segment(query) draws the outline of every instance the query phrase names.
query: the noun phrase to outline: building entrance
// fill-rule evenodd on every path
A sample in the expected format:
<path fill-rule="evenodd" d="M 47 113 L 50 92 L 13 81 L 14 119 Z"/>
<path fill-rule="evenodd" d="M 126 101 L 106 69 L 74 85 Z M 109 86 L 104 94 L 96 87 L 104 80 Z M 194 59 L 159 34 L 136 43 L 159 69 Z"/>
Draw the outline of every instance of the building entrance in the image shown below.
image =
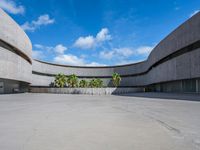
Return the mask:
<path fill-rule="evenodd" d="M 4 83 L 2 82 L 0 82 L 0 94 L 3 94 L 4 92 Z"/>

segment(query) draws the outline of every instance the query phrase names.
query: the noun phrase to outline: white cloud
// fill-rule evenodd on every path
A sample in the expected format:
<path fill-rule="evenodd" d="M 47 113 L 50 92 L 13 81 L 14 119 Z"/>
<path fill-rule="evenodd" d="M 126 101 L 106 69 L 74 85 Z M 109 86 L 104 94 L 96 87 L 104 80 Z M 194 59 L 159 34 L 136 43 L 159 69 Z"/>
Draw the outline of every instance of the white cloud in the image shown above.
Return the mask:
<path fill-rule="evenodd" d="M 136 49 L 136 54 L 143 55 L 149 55 L 152 50 L 153 50 L 154 46 L 142 46 Z"/>
<path fill-rule="evenodd" d="M 104 59 L 112 59 L 114 56 L 114 51 L 101 51 L 100 53 L 100 57 Z"/>
<path fill-rule="evenodd" d="M 117 58 L 115 59 L 122 58 L 126 58 L 131 56 L 132 54 L 133 56 L 134 50 L 130 48 L 125 47 L 123 48 L 115 48 L 110 51 L 101 51 L 100 53 L 100 57 L 104 59 L 108 59 Z"/>
<path fill-rule="evenodd" d="M 129 48 L 125 48 L 127 47 L 123 48 L 117 48 L 113 50 L 119 55 L 124 57 L 128 57 L 132 55 L 134 53 L 133 49 Z"/>
<path fill-rule="evenodd" d="M 101 44 L 105 41 L 111 40 L 111 35 L 109 35 L 109 30 L 106 28 L 102 28 L 101 31 L 98 32 L 96 36 L 96 37 L 90 35 L 85 37 L 80 37 L 75 41 L 74 46 L 82 49 L 90 49 L 95 47 Z"/>
<path fill-rule="evenodd" d="M 88 36 L 86 37 L 80 37 L 75 41 L 74 46 L 82 49 L 89 49 L 95 46 L 95 38 L 92 36 Z"/>
<path fill-rule="evenodd" d="M 36 59 L 40 59 L 45 57 L 45 54 L 53 54 L 55 56 L 53 60 L 56 63 L 69 65 L 82 66 L 105 66 L 105 64 L 103 64 L 96 62 L 90 62 L 86 61 L 87 59 L 87 55 L 80 55 L 80 57 L 77 56 L 72 54 L 65 54 L 65 51 L 69 49 L 61 44 L 59 44 L 53 47 L 54 46 L 46 46 L 39 44 L 34 44 L 34 47 L 40 50 L 34 50 L 33 53 L 33 57 Z"/>
<path fill-rule="evenodd" d="M 112 63 L 115 62 L 115 65 L 119 65 L 126 64 L 134 63 L 142 61 L 141 59 L 139 60 L 135 60 L 139 57 L 137 56 L 142 56 L 142 57 L 144 61 L 145 57 L 147 57 L 154 47 L 155 46 L 140 46 L 142 47 L 134 48 L 136 49 L 127 47 L 117 48 L 113 48 L 112 50 L 108 51 L 109 50 L 105 51 L 101 51 L 99 54 L 99 57 L 103 59 L 105 59 L 112 62 Z M 135 58 L 134 60 L 130 60 L 134 57 L 132 56 L 135 56 Z"/>
<path fill-rule="evenodd" d="M 102 42 L 107 40 L 111 40 L 111 35 L 109 35 L 109 30 L 106 28 L 102 28 L 100 32 L 98 34 L 97 32 L 96 39 L 98 42 Z"/>
<path fill-rule="evenodd" d="M 42 15 L 38 17 L 38 20 L 34 21 L 32 21 L 33 24 L 38 26 L 51 24 L 54 23 L 55 20 L 54 19 L 50 19 L 49 15 L 47 14 L 43 15 Z"/>
<path fill-rule="evenodd" d="M 45 47 L 43 45 L 39 44 L 35 44 L 33 45 L 37 48 L 42 49 Z"/>
<path fill-rule="evenodd" d="M 54 48 L 55 52 L 56 52 L 60 54 L 64 54 L 64 53 L 67 49 L 68 48 L 62 45 L 63 44 L 59 44 Z"/>
<path fill-rule="evenodd" d="M 198 13 L 199 11 L 200 13 L 200 10 L 196 10 L 190 14 L 190 18 L 191 17 Z"/>
<path fill-rule="evenodd" d="M 92 62 L 85 65 L 88 66 L 106 66 L 108 65 L 96 62 Z"/>
<path fill-rule="evenodd" d="M 33 49 L 32 54 L 33 58 L 36 59 L 40 59 L 44 57 L 44 55 L 42 51 L 34 50 Z"/>
<path fill-rule="evenodd" d="M 63 46 L 65 45 L 59 44 L 54 47 L 52 46 L 46 46 L 39 44 L 34 44 L 34 47 L 38 49 L 47 51 L 52 52 L 54 52 L 58 54 L 64 54 L 64 53 L 67 49 L 67 47 Z"/>
<path fill-rule="evenodd" d="M 130 59 L 132 55 L 133 56 L 144 55 L 144 53 L 138 53 L 137 50 L 142 50 L 140 49 L 136 49 L 125 47 L 121 47 L 123 48 L 115 48 L 110 51 L 101 51 L 99 55 L 99 57 L 104 59 L 112 61 L 112 64 L 114 61 L 114 65 L 120 65 L 134 63 L 140 62 L 142 60 L 132 60 Z"/>
<path fill-rule="evenodd" d="M 24 6 L 21 5 L 17 6 L 18 5 L 14 2 L 16 1 L 8 0 L 0 0 L 0 8 L 1 8 L 8 12 L 12 14 L 22 14 L 26 11 L 25 10 Z"/>
<path fill-rule="evenodd" d="M 145 60 L 121 60 L 121 61 L 115 64 L 116 65 L 120 65 L 129 64 L 136 63 L 144 61 Z"/>
<path fill-rule="evenodd" d="M 27 22 L 25 22 L 22 26 L 21 24 L 21 28 L 25 31 L 32 31 L 33 32 L 36 28 L 36 27 Z"/>
<path fill-rule="evenodd" d="M 24 31 L 29 31 L 33 32 L 34 31 L 38 28 L 43 25 L 53 24 L 55 21 L 55 20 L 50 18 L 48 14 L 44 14 L 44 15 L 39 16 L 37 20 L 35 22 L 34 20 L 32 21 L 30 22 L 32 23 L 26 22 L 22 25 L 21 24 L 22 29 L 26 30 Z"/>
<path fill-rule="evenodd" d="M 80 66 L 81 65 L 85 65 L 84 59 L 80 58 L 77 57 L 77 56 L 70 54 L 66 54 L 64 55 L 59 55 L 54 58 L 54 62 L 63 64 L 72 65 L 76 65 Z"/>
<path fill-rule="evenodd" d="M 96 62 L 86 63 L 85 59 L 81 57 L 78 57 L 74 55 L 70 54 L 65 54 L 63 55 L 57 55 L 54 59 L 53 61 L 56 63 L 69 65 L 80 66 L 105 66 L 107 65 L 103 64 Z"/>
<path fill-rule="evenodd" d="M 40 59 L 40 58 L 46 56 L 43 54 L 52 54 L 55 56 L 54 57 L 53 61 L 57 63 L 69 65 L 82 66 L 106 66 L 106 64 L 101 63 L 94 61 L 91 62 L 87 60 L 88 56 L 86 55 L 82 55 L 78 56 L 71 54 L 67 53 L 66 55 L 65 51 L 68 49 L 64 45 L 60 44 L 53 46 L 45 46 L 40 44 L 36 44 L 33 46 L 39 50 L 33 52 L 34 58 Z M 133 56 L 147 56 L 147 54 L 149 54 L 153 48 L 154 47 L 148 46 L 142 46 L 135 49 L 129 47 L 115 48 L 114 48 L 109 51 L 102 51 L 99 53 L 99 57 L 104 59 L 109 60 L 113 62 L 118 65 L 121 64 L 126 64 L 130 63 L 139 62 L 134 60 L 133 61 L 129 59 Z"/>

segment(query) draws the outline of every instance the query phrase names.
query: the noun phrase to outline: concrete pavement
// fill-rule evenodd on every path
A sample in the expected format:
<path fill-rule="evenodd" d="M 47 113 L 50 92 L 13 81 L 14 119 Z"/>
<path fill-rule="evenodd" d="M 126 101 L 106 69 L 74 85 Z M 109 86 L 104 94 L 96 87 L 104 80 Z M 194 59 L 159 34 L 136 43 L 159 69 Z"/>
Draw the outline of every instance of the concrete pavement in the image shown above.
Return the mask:
<path fill-rule="evenodd" d="M 3 150 L 200 150 L 200 101 L 191 101 L 170 99 L 137 97 L 133 96 L 98 96 L 78 95 L 34 94 L 26 94 L 0 95 L 0 149 Z"/>

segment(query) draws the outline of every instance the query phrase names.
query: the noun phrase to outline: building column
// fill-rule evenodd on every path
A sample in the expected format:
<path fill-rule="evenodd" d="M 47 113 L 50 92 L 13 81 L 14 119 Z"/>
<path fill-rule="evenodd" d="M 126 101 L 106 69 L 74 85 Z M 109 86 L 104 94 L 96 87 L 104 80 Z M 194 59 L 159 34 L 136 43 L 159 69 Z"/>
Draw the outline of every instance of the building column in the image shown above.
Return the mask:
<path fill-rule="evenodd" d="M 183 92 L 183 80 L 179 81 L 181 82 L 181 91 L 179 92 Z"/>

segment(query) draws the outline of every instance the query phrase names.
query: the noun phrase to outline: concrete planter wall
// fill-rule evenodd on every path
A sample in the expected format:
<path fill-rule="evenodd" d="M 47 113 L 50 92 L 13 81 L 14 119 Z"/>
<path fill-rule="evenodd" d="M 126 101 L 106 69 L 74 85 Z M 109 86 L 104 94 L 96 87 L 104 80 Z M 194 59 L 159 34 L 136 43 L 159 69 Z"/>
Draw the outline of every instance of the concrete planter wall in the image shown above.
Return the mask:
<path fill-rule="evenodd" d="M 48 93 L 65 94 L 80 94 L 97 95 L 103 95 L 120 94 L 133 93 L 137 92 L 141 92 L 144 90 L 141 88 L 50 88 L 46 87 L 48 88 L 31 87 L 31 89 L 30 89 L 32 93 Z"/>

